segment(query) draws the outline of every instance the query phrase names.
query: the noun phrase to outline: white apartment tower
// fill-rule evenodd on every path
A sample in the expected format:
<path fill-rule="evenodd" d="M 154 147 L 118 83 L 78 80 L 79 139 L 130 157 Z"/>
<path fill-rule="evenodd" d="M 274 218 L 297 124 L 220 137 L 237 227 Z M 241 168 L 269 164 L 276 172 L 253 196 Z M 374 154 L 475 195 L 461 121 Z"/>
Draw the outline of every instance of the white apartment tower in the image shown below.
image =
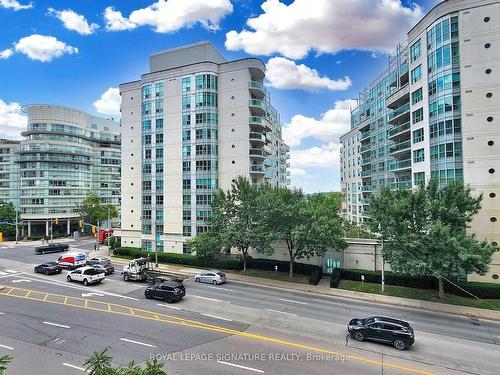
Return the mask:
<path fill-rule="evenodd" d="M 264 87 L 265 64 L 254 57 L 228 62 L 208 41 L 195 44 L 155 54 L 150 57 L 150 72 L 142 75 L 140 80 L 120 85 L 122 124 L 122 197 L 121 228 L 118 232 L 123 246 L 141 247 L 148 251 L 157 247 L 159 251 L 183 253 L 187 251 L 186 240 L 207 229 L 206 221 L 211 215 L 212 195 L 218 189 L 228 189 L 236 176 L 244 176 L 255 184 L 266 182 L 274 186 L 289 185 L 289 147 L 282 141 L 280 114 L 272 107 L 269 96 Z"/>
<path fill-rule="evenodd" d="M 360 132 L 361 184 L 364 218 L 369 216 L 369 196 L 384 186 L 407 189 L 417 187 L 420 182 L 435 178 L 442 187 L 450 180 L 459 180 L 470 186 L 474 194 L 483 196 L 482 209 L 475 217 L 468 230 L 481 240 L 497 246 L 500 242 L 500 1 L 482 0 L 446 0 L 439 3 L 408 32 L 406 41 L 390 56 L 388 69 L 361 94 L 358 107 L 352 111 L 352 133 L 355 129 Z M 469 275 L 467 279 L 477 281 L 500 282 L 500 251 L 493 255 L 490 270 L 485 276 Z M 353 194 L 352 185 L 345 185 L 344 203 Z M 343 141 L 343 151 L 347 147 Z M 341 176 L 344 171 L 341 164 Z"/>

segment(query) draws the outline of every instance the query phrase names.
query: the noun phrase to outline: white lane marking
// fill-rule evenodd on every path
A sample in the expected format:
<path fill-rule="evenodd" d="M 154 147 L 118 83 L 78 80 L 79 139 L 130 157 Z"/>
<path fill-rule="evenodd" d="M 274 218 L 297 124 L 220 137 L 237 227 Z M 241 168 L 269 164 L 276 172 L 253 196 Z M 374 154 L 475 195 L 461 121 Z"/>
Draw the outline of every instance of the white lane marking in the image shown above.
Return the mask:
<path fill-rule="evenodd" d="M 214 287 L 215 289 L 220 290 L 229 291 L 233 292 L 236 290 L 227 288 L 219 287 Z"/>
<path fill-rule="evenodd" d="M 192 294 L 189 296 L 193 297 L 207 300 L 219 302 L 223 302 L 222 301 L 218 299 L 210 298 L 196 295 L 192 295 Z"/>
<path fill-rule="evenodd" d="M 31 281 L 32 280 L 24 279 L 15 279 L 17 280 L 12 280 L 12 283 L 16 283 L 25 282 L 30 283 Z"/>
<path fill-rule="evenodd" d="M 26 273 L 22 273 L 30 276 L 25 278 L 34 281 L 44 282 L 45 283 L 79 290 L 88 291 L 88 288 L 75 286 L 76 285 L 71 285 L 60 282 L 58 282 L 48 281 L 45 276 L 33 275 Z M 135 298 L 109 292 L 101 291 L 100 292 L 100 293 L 111 296 L 123 298 L 136 301 L 140 301 L 140 299 Z"/>
<path fill-rule="evenodd" d="M 43 324 L 54 326 L 67 329 L 69 329 L 72 327 L 65 325 L 56 323 L 45 321 L 43 321 Z"/>
<path fill-rule="evenodd" d="M 97 296 L 102 296 L 100 297 L 104 296 L 104 294 L 93 292 L 89 292 L 91 293 L 81 293 L 82 297 Z"/>
<path fill-rule="evenodd" d="M 280 298 L 278 298 L 278 300 L 286 302 L 294 303 L 304 305 L 309 305 L 309 303 L 302 302 L 288 299 Z"/>
<path fill-rule="evenodd" d="M 18 271 L 7 269 L 6 268 L 5 272 L 12 273 L 17 273 Z"/>
<path fill-rule="evenodd" d="M 84 368 L 74 365 L 67 363 L 62 363 L 62 365 L 68 367 L 82 371 L 86 372 L 85 368 Z"/>
<path fill-rule="evenodd" d="M 20 273 L 16 274 L 7 274 L 3 273 L 3 276 L 2 273 L 0 273 L 1 276 L 0 277 L 1 278 L 15 277 L 20 275 Z"/>
<path fill-rule="evenodd" d="M 271 309 L 266 309 L 268 308 L 264 309 L 267 311 L 278 313 L 286 314 L 296 316 L 297 314 L 290 313 L 282 311 Z"/>
<path fill-rule="evenodd" d="M 154 345 L 149 344 L 136 341 L 124 338 L 120 338 L 121 342 L 122 341 L 133 343 L 135 344 L 144 346 L 149 347 L 156 348 L 156 346 Z"/>
<path fill-rule="evenodd" d="M 230 319 L 226 318 L 213 315 L 207 314 L 202 313 L 201 315 L 208 317 L 209 317 L 222 320 L 227 321 L 233 321 Z"/>
<path fill-rule="evenodd" d="M 252 371 L 259 373 L 264 373 L 264 371 L 257 369 L 240 365 L 235 364 L 222 361 L 218 361 L 220 360 L 216 361 L 221 364 L 222 364 L 239 368 L 247 370 Z"/>
<path fill-rule="evenodd" d="M 0 347 L 3 348 L 10 350 L 14 350 L 14 348 L 9 346 L 3 345 L 0 344 Z"/>
<path fill-rule="evenodd" d="M 2 312 L 0 312 L 0 315 L 4 315 L 4 313 Z"/>
<path fill-rule="evenodd" d="M 0 271 L 0 275 L 7 275 L 7 273 L 5 272 Z"/>
<path fill-rule="evenodd" d="M 159 303 L 156 305 L 176 310 L 181 310 L 183 309 L 175 306 L 172 306 L 164 304 Z"/>

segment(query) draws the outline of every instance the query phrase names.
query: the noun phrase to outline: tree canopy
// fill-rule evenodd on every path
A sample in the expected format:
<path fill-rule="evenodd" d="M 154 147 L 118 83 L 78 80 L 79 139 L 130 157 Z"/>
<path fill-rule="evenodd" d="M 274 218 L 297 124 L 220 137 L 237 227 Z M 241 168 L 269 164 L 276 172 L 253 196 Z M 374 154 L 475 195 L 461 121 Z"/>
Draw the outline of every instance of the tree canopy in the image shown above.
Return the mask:
<path fill-rule="evenodd" d="M 482 196 L 473 197 L 469 188 L 458 182 L 450 182 L 446 187 L 440 188 L 435 180 L 431 180 L 427 186 L 421 186 L 415 190 L 392 190 L 385 188 L 376 196 L 372 197 L 370 204 L 371 219 L 369 224 L 373 232 L 379 233 L 384 242 L 383 256 L 394 271 L 412 275 L 433 275 L 438 277 L 440 296 L 444 295 L 443 278 L 457 279 L 461 275 L 475 272 L 481 275 L 486 274 L 492 255 L 497 248 L 484 242 L 476 240 L 474 236 L 466 232 L 467 225 L 471 222 L 474 215 L 479 211 Z"/>
<path fill-rule="evenodd" d="M 118 212 L 117 208 L 113 205 L 109 204 L 102 204 L 98 195 L 93 194 L 86 197 L 82 203 L 81 208 L 81 212 L 84 217 L 87 217 L 90 224 L 96 225 L 98 221 L 101 222 L 108 219 L 108 210 L 109 212 L 109 217 L 112 219 L 118 217 Z"/>
<path fill-rule="evenodd" d="M 7 222 L 10 224 L 0 224 L 0 232 L 2 232 L 4 237 L 15 237 L 15 224 L 16 216 L 15 209 L 14 205 L 10 202 L 0 202 L 0 222 Z"/>
<path fill-rule="evenodd" d="M 119 366 L 116 367 L 112 365 L 112 357 L 106 354 L 107 348 L 101 351 L 95 351 L 89 359 L 84 364 L 86 371 L 91 375 L 166 375 L 166 372 L 163 370 L 164 364 L 159 362 L 155 359 L 151 361 L 147 361 L 145 368 L 136 365 L 134 361 L 130 362 L 127 367 Z"/>

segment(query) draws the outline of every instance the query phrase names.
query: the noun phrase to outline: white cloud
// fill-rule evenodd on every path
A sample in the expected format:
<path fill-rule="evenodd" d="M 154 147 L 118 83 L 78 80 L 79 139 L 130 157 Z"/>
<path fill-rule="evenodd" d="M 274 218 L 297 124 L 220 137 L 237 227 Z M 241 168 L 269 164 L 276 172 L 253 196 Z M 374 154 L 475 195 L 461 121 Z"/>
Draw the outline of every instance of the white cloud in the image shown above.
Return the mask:
<path fill-rule="evenodd" d="M 340 143 L 331 142 L 320 146 L 316 146 L 302 150 L 293 150 L 290 154 L 290 162 L 292 169 L 304 169 L 304 171 L 307 175 L 307 168 L 314 167 L 319 167 L 339 170 L 340 164 L 339 165 L 340 157 Z"/>
<path fill-rule="evenodd" d="M 0 51 L 0 59 L 8 59 L 13 53 L 12 49 L 8 48 L 10 49 L 7 49 Z"/>
<path fill-rule="evenodd" d="M 318 139 L 326 142 L 337 141 L 339 137 L 350 129 L 350 110 L 356 106 L 356 100 L 344 100 L 342 101 L 336 101 L 334 107 L 321 115 L 320 119 L 304 116 L 299 114 L 292 117 L 290 123 L 285 125 L 283 131 L 283 137 L 286 143 L 291 146 L 296 146 L 300 144 L 303 139 L 312 138 Z"/>
<path fill-rule="evenodd" d="M 269 82 L 270 86 L 280 89 L 301 89 L 309 91 L 313 91 L 321 89 L 336 90 L 345 90 L 349 88 L 352 83 L 348 76 L 338 80 L 333 80 L 325 76 L 320 76 L 317 70 L 310 68 L 303 64 L 297 64 L 293 61 L 282 57 L 275 57 L 268 60 L 266 67 L 266 77 Z"/>
<path fill-rule="evenodd" d="M 106 29 L 112 31 L 120 31 L 134 29 L 137 25 L 125 18 L 120 11 L 116 11 L 113 7 L 107 7 L 104 12 L 104 18 L 106 22 Z"/>
<path fill-rule="evenodd" d="M 27 4 L 23 5 L 24 4 L 20 4 L 20 2 L 15 0 L 0 0 L 0 6 L 4 8 L 11 9 L 15 11 L 19 11 L 20 10 L 33 8 L 33 6 L 31 2 Z"/>
<path fill-rule="evenodd" d="M 77 13 L 70 9 L 59 11 L 52 8 L 48 8 L 48 13 L 53 15 L 61 21 L 66 29 L 75 31 L 82 35 L 89 35 L 93 33 L 100 26 L 95 23 L 89 24 L 85 17 Z"/>
<path fill-rule="evenodd" d="M 232 12 L 233 8 L 230 0 L 159 0 L 147 7 L 133 11 L 128 18 L 123 17 L 120 11 L 116 11 L 111 7 L 106 8 L 104 15 L 106 22 L 106 29 L 114 31 L 131 29 L 137 26 L 146 25 L 152 26 L 156 32 L 163 33 L 169 33 L 174 32 L 184 27 L 189 27 L 197 23 L 201 24 L 206 28 L 210 30 L 217 30 L 221 19 L 226 15 Z"/>
<path fill-rule="evenodd" d="M 78 49 L 63 42 L 52 36 L 35 34 L 22 38 L 14 44 L 15 51 L 24 54 L 33 60 L 37 60 L 43 62 L 50 62 L 52 59 L 60 57 L 65 54 L 73 54 L 78 53 Z"/>
<path fill-rule="evenodd" d="M 298 178 L 296 177 L 307 178 L 312 177 L 312 176 L 308 174 L 306 170 L 302 168 L 298 168 L 292 167 L 290 169 L 289 167 L 290 173 L 292 178 Z"/>
<path fill-rule="evenodd" d="M 249 54 L 264 55 L 278 53 L 293 59 L 304 58 L 311 49 L 320 53 L 335 53 L 341 50 L 354 49 L 373 51 L 391 51 L 408 29 L 418 21 L 422 15 L 422 9 L 414 3 L 409 7 L 404 6 L 400 0 L 295 0 L 289 6 L 279 0 L 265 0 L 261 6 L 263 13 L 247 20 L 248 29 L 244 29 L 240 32 L 233 30 L 227 33 L 225 45 L 228 50 L 243 50 Z"/>
<path fill-rule="evenodd" d="M 10 104 L 5 103 L 1 98 L 0 101 L 0 137 L 11 139 L 20 139 L 22 138 L 20 134 L 22 131 L 26 130 L 27 126 L 27 117 L 22 113 L 20 104 L 15 102 L 11 102 Z"/>
<path fill-rule="evenodd" d="M 110 87 L 104 92 L 98 100 L 93 103 L 94 106 L 97 112 L 117 118 L 121 118 L 120 109 L 121 97 L 118 88 Z"/>

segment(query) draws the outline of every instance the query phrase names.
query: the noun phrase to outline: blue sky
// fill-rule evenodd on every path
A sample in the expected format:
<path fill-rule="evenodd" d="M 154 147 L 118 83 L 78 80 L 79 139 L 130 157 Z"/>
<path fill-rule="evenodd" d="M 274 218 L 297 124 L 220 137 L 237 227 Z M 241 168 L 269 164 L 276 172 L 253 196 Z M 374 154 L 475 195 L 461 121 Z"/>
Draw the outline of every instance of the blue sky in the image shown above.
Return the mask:
<path fill-rule="evenodd" d="M 387 51 L 404 38 L 404 33 L 435 4 L 437 0 L 418 0 L 414 2 L 391 0 L 177 0 L 101 1 L 61 0 L 33 1 L 0 0 L 0 22 L 2 29 L 0 36 L 0 137 L 17 138 L 26 121 L 20 109 L 20 104 L 37 103 L 58 104 L 76 108 L 105 117 L 116 112 L 118 102 L 114 88 L 120 83 L 136 79 L 148 69 L 148 57 L 152 53 L 202 40 L 209 40 L 230 60 L 252 55 L 261 58 L 268 66 L 268 85 L 274 105 L 280 111 L 286 140 L 291 144 L 292 184 L 301 187 L 307 192 L 339 190 L 338 138 L 349 126 L 349 109 L 360 90 L 381 72 L 387 61 Z"/>

